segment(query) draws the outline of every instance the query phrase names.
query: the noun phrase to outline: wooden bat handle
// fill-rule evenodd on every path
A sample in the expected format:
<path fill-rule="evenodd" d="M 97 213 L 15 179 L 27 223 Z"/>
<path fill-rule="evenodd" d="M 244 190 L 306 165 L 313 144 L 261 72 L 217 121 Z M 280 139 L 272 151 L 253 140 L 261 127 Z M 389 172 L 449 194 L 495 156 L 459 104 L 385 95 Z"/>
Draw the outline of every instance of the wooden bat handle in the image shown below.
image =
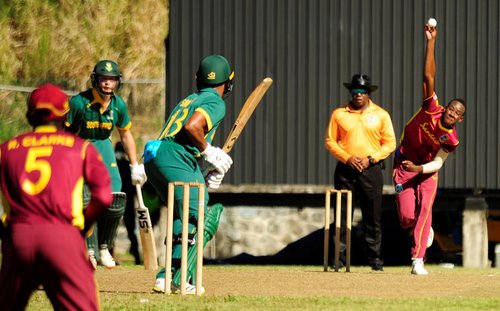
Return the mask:
<path fill-rule="evenodd" d="M 140 184 L 137 184 L 135 185 L 138 199 L 138 201 L 142 208 L 143 205 L 144 206 L 142 194 L 142 190 Z"/>

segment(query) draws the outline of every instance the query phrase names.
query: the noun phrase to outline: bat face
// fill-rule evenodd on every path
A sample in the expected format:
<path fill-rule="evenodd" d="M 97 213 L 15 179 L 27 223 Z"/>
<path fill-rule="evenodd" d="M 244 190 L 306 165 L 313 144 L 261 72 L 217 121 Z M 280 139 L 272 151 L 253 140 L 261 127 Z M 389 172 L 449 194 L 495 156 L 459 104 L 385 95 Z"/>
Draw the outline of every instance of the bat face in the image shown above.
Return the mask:
<path fill-rule="evenodd" d="M 144 265 L 146 270 L 156 270 L 158 266 L 157 259 L 157 255 L 153 229 L 150 216 L 149 211 L 145 206 L 143 202 L 141 187 L 137 183 L 136 187 L 137 197 L 139 205 L 136 209 L 136 215 L 139 225 L 139 231 L 142 248 L 143 249 Z"/>

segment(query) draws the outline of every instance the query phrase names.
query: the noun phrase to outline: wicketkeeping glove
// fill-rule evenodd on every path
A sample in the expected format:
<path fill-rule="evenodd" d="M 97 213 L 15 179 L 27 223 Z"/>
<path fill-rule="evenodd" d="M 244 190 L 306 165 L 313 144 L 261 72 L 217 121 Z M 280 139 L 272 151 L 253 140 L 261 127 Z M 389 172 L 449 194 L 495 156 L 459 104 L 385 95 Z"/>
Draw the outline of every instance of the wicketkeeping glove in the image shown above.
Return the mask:
<path fill-rule="evenodd" d="M 207 169 L 207 175 L 205 175 L 205 181 L 209 189 L 218 189 L 220 186 L 224 177 L 224 174 L 218 172 L 218 171 L 209 169 L 208 171 Z"/>
<path fill-rule="evenodd" d="M 230 168 L 233 162 L 230 156 L 221 149 L 217 147 L 214 147 L 209 144 L 208 143 L 206 149 L 201 153 L 206 161 L 212 165 L 219 173 L 225 174 Z"/>
<path fill-rule="evenodd" d="M 139 184 L 142 186 L 147 180 L 147 178 L 143 164 L 136 164 L 134 165 L 130 165 L 131 171 L 131 176 L 132 184 L 134 185 Z"/>

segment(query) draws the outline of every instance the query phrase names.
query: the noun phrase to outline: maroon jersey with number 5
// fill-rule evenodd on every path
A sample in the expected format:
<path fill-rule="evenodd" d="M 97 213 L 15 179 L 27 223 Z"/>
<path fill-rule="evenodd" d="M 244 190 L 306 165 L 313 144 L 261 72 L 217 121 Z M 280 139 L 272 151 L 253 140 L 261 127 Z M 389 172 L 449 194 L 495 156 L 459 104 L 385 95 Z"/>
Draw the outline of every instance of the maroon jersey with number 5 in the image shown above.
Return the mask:
<path fill-rule="evenodd" d="M 82 195 L 84 180 L 91 192 L 92 200 L 92 208 L 102 209 L 111 204 L 112 198 L 109 173 L 103 163 L 98 152 L 89 142 L 79 138 L 72 134 L 59 130 L 52 126 L 39 126 L 34 131 L 22 134 L 3 143 L 0 150 L 0 184 L 3 195 L 4 214 L 2 219 L 7 226 L 15 224 L 70 224 L 80 229 L 84 228 L 83 205 Z"/>

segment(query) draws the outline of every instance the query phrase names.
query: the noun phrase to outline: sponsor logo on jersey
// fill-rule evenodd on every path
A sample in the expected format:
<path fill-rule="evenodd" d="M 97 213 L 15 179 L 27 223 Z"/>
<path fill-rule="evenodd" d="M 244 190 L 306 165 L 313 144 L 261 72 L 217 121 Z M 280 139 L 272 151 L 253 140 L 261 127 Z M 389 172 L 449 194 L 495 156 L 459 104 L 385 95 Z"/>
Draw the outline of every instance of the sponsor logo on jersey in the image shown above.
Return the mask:
<path fill-rule="evenodd" d="M 87 121 L 86 126 L 87 129 L 102 129 L 111 130 L 113 126 L 113 123 L 109 122 L 103 123 L 98 122 L 100 121 Z"/>
<path fill-rule="evenodd" d="M 439 144 L 439 142 L 436 138 L 432 132 L 431 134 L 431 129 L 429 129 L 429 124 L 426 122 L 420 124 L 420 127 L 425 134 L 427 134 L 428 138 L 435 144 Z"/>
<path fill-rule="evenodd" d="M 439 137 L 439 141 L 441 142 L 445 142 L 449 139 L 448 135 L 444 134 L 443 135 Z"/>
<path fill-rule="evenodd" d="M 369 117 L 368 120 L 368 124 L 371 126 L 373 126 L 377 124 L 378 118 L 376 115 L 373 115 Z"/>

